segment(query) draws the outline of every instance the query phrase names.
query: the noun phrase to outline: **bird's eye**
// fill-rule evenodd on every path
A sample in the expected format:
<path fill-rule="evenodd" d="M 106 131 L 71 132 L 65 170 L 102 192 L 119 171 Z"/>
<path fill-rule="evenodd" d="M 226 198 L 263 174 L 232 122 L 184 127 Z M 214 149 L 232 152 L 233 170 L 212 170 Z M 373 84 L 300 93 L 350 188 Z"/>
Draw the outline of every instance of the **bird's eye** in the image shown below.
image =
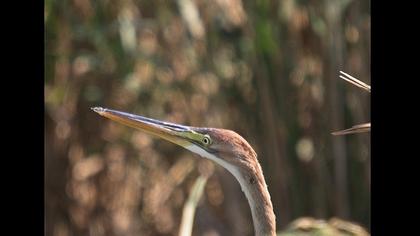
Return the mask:
<path fill-rule="evenodd" d="M 208 145 L 211 144 L 211 140 L 210 137 L 206 136 L 205 136 L 202 141 L 204 145 Z"/>

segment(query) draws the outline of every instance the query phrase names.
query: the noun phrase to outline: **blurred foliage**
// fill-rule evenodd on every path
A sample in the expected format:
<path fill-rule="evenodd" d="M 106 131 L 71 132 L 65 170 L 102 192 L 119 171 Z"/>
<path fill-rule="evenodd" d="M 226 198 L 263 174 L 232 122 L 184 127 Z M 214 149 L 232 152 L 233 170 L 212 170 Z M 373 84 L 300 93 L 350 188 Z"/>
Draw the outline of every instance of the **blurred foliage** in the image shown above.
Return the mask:
<path fill-rule="evenodd" d="M 226 128 L 236 131 L 249 141 L 258 154 L 272 198 L 279 229 L 285 229 L 294 219 L 305 216 L 326 219 L 336 217 L 357 222 L 370 230 L 370 134 L 335 137 L 330 132 L 371 120 L 369 95 L 337 78 L 340 69 L 370 84 L 370 1 L 331 0 L 313 1 L 285 0 L 281 1 L 199 0 L 156 1 L 133 0 L 114 1 L 106 0 L 45 0 L 45 157 L 46 235 L 176 235 L 179 231 L 183 207 L 196 177 L 211 172 L 194 220 L 193 235 L 253 235 L 252 221 L 248 204 L 235 179 L 223 169 L 176 146 L 104 119 L 90 110 L 91 106 L 101 106 L 188 125 Z"/>
<path fill-rule="evenodd" d="M 288 229 L 283 232 L 276 234 L 279 236 L 366 236 L 370 235 L 367 231 L 360 226 L 351 222 L 340 220 L 342 219 L 334 218 L 330 219 L 328 222 L 323 220 L 317 220 L 313 218 L 307 217 L 302 217 L 292 222 L 288 228 Z"/>

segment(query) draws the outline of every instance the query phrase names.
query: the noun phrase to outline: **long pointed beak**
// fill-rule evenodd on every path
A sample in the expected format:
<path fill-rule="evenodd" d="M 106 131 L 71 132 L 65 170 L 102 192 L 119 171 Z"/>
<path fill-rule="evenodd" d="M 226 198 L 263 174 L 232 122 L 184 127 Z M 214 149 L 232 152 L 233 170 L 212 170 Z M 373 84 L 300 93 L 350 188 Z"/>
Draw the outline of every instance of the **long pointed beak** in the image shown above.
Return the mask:
<path fill-rule="evenodd" d="M 179 145 L 185 147 L 192 144 L 191 143 L 188 138 L 188 133 L 194 132 L 190 127 L 167 122 L 165 122 L 145 117 L 123 112 L 99 107 L 92 108 L 92 110 L 103 116 L 112 120 L 131 127 L 162 138 Z"/>

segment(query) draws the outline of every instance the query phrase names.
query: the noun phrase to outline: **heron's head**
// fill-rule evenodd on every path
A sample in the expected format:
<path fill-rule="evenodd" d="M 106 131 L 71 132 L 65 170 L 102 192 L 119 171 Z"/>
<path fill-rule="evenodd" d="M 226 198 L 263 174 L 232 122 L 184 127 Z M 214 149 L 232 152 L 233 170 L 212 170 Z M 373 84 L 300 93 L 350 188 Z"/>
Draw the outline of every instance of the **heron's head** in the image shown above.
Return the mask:
<path fill-rule="evenodd" d="M 244 138 L 235 132 L 230 130 L 213 128 L 205 128 L 186 126 L 157 120 L 141 116 L 104 108 L 96 107 L 93 110 L 101 115 L 110 119 L 153 135 L 167 140 L 171 142 L 179 145 L 203 157 L 213 160 L 231 172 L 236 171 L 232 169 L 234 167 L 241 172 L 256 172 L 255 168 L 259 168 L 255 152 Z"/>
<path fill-rule="evenodd" d="M 219 164 L 232 173 L 239 183 L 249 202 L 257 235 L 275 235 L 275 217 L 273 208 L 261 168 L 257 159 L 257 155 L 245 139 L 233 131 L 223 129 L 192 127 L 161 121 L 140 116 L 118 111 L 96 107 L 93 110 L 103 116 L 118 122 L 170 141 Z"/>

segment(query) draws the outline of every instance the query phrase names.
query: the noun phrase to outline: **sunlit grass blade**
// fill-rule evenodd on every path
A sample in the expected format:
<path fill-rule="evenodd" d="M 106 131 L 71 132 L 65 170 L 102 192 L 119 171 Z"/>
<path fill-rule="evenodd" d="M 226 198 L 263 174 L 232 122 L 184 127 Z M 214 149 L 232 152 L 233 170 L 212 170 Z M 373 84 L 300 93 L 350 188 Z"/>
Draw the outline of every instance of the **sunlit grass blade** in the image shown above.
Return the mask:
<path fill-rule="evenodd" d="M 370 94 L 371 90 L 371 87 L 365 83 L 357 79 L 346 73 L 342 71 L 339 72 L 342 74 L 344 74 L 339 76 L 339 77 L 348 82 L 352 84 L 369 92 Z"/>
<path fill-rule="evenodd" d="M 192 188 L 188 198 L 184 206 L 183 211 L 181 224 L 179 234 L 179 236 L 190 236 L 192 232 L 192 228 L 194 220 L 195 211 L 198 203 L 203 193 L 203 191 L 207 181 L 207 177 L 201 176 L 199 176 L 195 182 Z"/>
<path fill-rule="evenodd" d="M 348 129 L 343 130 L 334 132 L 331 134 L 336 135 L 341 135 L 350 134 L 359 133 L 368 132 L 370 131 L 371 123 L 366 123 L 362 124 L 356 125 Z"/>

